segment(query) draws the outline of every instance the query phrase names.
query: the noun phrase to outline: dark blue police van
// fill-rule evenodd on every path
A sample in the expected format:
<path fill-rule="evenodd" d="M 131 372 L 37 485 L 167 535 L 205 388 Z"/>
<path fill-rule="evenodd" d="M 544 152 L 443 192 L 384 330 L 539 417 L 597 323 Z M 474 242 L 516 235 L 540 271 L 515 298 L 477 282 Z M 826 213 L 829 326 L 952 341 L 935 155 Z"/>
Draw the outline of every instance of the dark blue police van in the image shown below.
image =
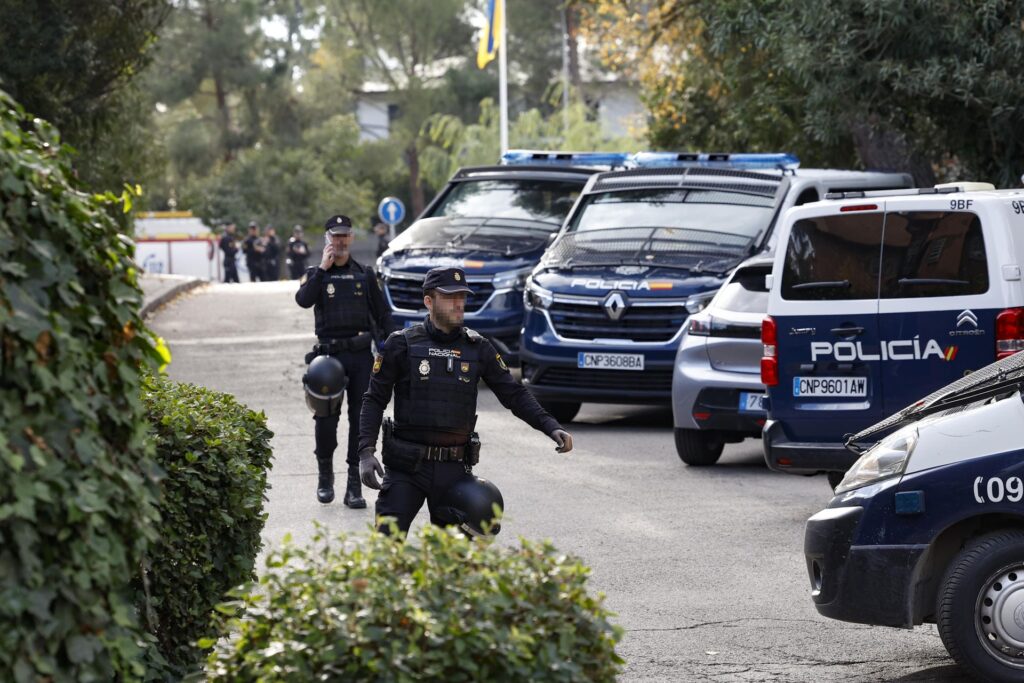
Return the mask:
<path fill-rule="evenodd" d="M 926 623 L 936 623 L 943 644 L 961 667 L 974 678 L 985 681 L 1024 681 L 1024 439 L 1020 428 L 1024 421 L 1024 354 L 1017 353 L 955 381 L 846 440 L 857 459 L 836 489 L 833 501 L 807 521 L 804 550 L 813 603 L 823 616 L 844 621 L 907 628 Z"/>
<path fill-rule="evenodd" d="M 910 186 L 910 178 L 904 174 L 798 169 L 798 159 L 788 154 L 713 154 L 639 153 L 632 156 L 629 169 L 593 175 L 557 237 L 526 284 L 527 311 L 520 354 L 524 382 L 547 410 L 563 423 L 574 418 L 583 402 L 670 404 L 675 354 L 688 316 L 702 310 L 737 264 L 773 245 L 773 228 L 781 211 L 794 205 L 816 201 L 830 191 Z"/>
<path fill-rule="evenodd" d="M 376 263 L 385 296 L 397 324 L 407 326 L 421 321 L 426 313 L 422 301 L 421 284 L 426 271 L 437 266 L 455 266 L 463 268 L 474 293 L 466 299 L 466 324 L 490 339 L 505 357 L 516 363 L 523 320 L 523 291 L 525 280 L 562 224 L 590 176 L 597 171 L 624 165 L 629 155 L 616 153 L 591 153 L 512 151 L 504 154 L 501 165 L 461 168 L 409 228 L 400 234 Z"/>

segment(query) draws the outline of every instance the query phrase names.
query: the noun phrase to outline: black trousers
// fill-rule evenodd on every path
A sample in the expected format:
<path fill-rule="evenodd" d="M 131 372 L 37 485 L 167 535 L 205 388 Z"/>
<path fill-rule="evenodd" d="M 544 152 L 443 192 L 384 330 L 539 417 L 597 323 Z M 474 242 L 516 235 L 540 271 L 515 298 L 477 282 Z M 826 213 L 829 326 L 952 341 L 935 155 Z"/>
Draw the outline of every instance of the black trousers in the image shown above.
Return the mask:
<path fill-rule="evenodd" d="M 344 366 L 348 382 L 346 390 L 348 425 L 348 435 L 346 461 L 350 469 L 354 468 L 357 473 L 359 461 L 357 453 L 359 430 L 359 420 L 363 397 L 368 388 L 373 362 L 372 354 L 369 349 L 355 352 L 341 352 L 333 355 Z M 315 425 L 315 452 L 318 460 L 332 459 L 338 444 L 337 434 L 340 415 L 325 417 L 314 417 Z"/>
<path fill-rule="evenodd" d="M 386 468 L 381 490 L 376 501 L 376 512 L 379 530 L 386 533 L 390 530 L 378 520 L 382 517 L 394 517 L 401 533 L 407 533 L 414 518 L 426 501 L 430 515 L 431 523 L 442 526 L 449 522 L 436 516 L 444 492 L 458 480 L 466 476 L 466 468 L 462 462 L 447 462 L 421 461 L 416 473 L 409 473 Z"/>
<path fill-rule="evenodd" d="M 236 263 L 233 261 L 224 261 L 224 282 L 227 283 L 233 282 L 238 284 L 239 280 Z"/>

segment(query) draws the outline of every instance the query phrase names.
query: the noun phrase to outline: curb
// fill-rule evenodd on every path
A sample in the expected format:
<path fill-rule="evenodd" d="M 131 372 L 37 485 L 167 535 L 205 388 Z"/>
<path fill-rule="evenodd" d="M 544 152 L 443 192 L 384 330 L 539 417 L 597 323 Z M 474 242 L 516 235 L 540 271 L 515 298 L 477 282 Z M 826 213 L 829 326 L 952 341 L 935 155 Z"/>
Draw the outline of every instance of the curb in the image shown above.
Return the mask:
<path fill-rule="evenodd" d="M 187 276 L 180 276 L 162 275 L 160 276 L 143 276 L 142 280 L 157 280 L 161 282 L 174 281 L 170 286 L 162 287 L 162 291 L 152 297 L 144 295 L 144 303 L 140 310 L 140 317 L 145 318 L 170 301 L 207 282 L 201 279 Z"/>

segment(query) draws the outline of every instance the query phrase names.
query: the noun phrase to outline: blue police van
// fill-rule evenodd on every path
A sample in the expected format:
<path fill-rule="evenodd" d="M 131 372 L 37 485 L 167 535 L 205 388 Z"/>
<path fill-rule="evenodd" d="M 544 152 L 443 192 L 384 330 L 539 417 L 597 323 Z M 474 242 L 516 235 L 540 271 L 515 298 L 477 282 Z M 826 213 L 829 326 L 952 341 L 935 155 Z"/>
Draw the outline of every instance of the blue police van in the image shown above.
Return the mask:
<path fill-rule="evenodd" d="M 526 284 L 526 316 L 520 353 L 523 380 L 543 406 L 562 422 L 572 420 L 583 402 L 670 404 L 676 352 L 687 318 L 703 309 L 737 264 L 773 245 L 775 222 L 783 209 L 822 198 L 827 192 L 911 186 L 906 174 L 800 169 L 798 159 L 788 154 L 649 153 L 634 154 L 628 170 L 599 173 L 591 178 L 556 239 Z"/>
<path fill-rule="evenodd" d="M 796 473 L 828 472 L 834 485 L 855 459 L 842 443 L 844 436 L 870 425 L 931 391 L 1021 348 L 1024 331 L 1024 289 L 1021 282 L 1024 247 L 1018 234 L 1024 226 L 1024 193 L 1019 190 L 995 190 L 988 184 L 960 183 L 935 188 L 843 194 L 790 211 L 782 222 L 763 329 L 762 381 L 769 389 L 769 416 L 763 432 L 764 457 L 773 470 Z"/>
<path fill-rule="evenodd" d="M 850 622 L 906 628 L 935 622 L 943 643 L 956 662 L 970 675 L 984 681 L 1024 681 L 1024 431 L 1024 354 L 1017 353 L 968 375 L 847 439 L 847 446 L 860 455 L 838 486 L 830 503 L 806 522 L 804 550 L 813 603 L 822 616 Z"/>
<path fill-rule="evenodd" d="M 388 250 L 377 260 L 377 271 L 396 324 L 407 326 L 421 321 L 426 314 L 422 301 L 421 284 L 426 271 L 437 266 L 454 266 L 463 268 L 474 293 L 466 299 L 466 324 L 489 338 L 506 358 L 516 363 L 524 313 L 523 294 L 525 280 L 555 235 L 592 173 L 625 164 L 628 154 L 553 152 L 514 150 L 504 154 L 500 165 L 461 168 L 425 209 L 416 222 L 392 241 Z"/>

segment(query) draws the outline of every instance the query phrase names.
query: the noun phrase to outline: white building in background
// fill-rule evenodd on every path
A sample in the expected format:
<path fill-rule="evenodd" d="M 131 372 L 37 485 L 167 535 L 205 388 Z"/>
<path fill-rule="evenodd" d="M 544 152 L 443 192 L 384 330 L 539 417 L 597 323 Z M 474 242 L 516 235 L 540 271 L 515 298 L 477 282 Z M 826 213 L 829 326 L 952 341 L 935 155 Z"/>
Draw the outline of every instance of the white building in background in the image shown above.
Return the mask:
<path fill-rule="evenodd" d="M 611 137 L 621 137 L 644 128 L 646 124 L 646 110 L 639 96 L 639 89 L 635 83 L 623 80 L 597 80 L 597 75 L 585 74 L 583 88 L 586 99 L 592 106 L 605 134 Z M 359 126 L 361 142 L 388 139 L 391 123 L 401 114 L 391 85 L 379 82 L 366 82 L 356 97 L 356 118 Z M 449 68 L 466 68 L 466 57 L 455 57 L 439 61 L 429 69 L 430 82 L 439 86 L 443 84 L 443 77 Z M 493 97 L 497 101 L 497 91 Z"/>

